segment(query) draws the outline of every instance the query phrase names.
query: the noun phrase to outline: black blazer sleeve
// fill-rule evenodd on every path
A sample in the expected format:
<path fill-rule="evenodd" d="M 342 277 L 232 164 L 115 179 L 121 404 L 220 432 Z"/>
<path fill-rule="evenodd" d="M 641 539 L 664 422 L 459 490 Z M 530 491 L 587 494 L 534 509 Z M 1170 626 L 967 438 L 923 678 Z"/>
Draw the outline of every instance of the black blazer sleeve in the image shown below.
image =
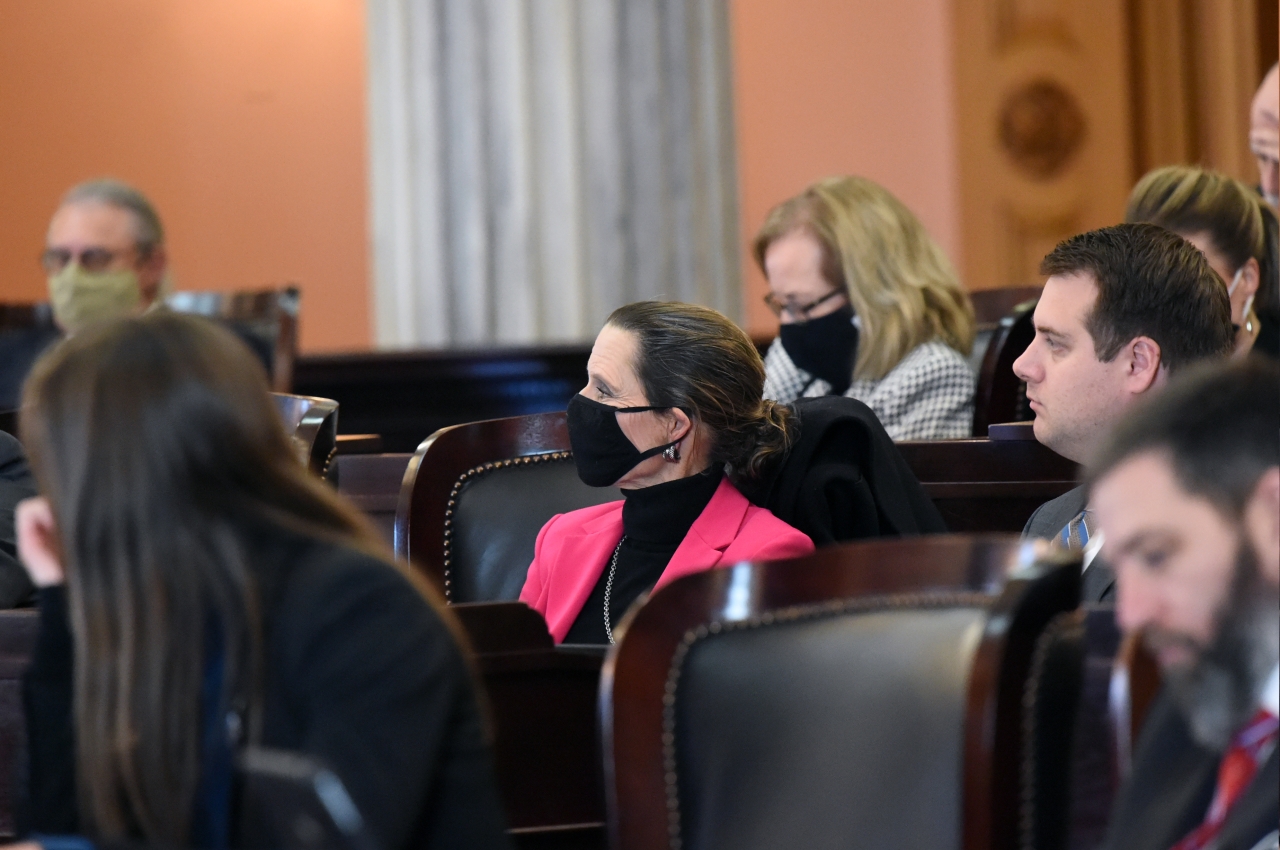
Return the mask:
<path fill-rule="evenodd" d="M 34 589 L 27 572 L 17 558 L 14 513 L 17 503 L 36 494 L 35 483 L 21 446 L 15 438 L 6 432 L 0 431 L 0 608 L 11 608 L 31 602 Z"/>
<path fill-rule="evenodd" d="M 469 668 L 449 628 L 409 581 L 391 565 L 345 550 L 297 572 L 287 590 L 274 631 L 271 666 L 283 686 L 281 711 L 301 730 L 295 748 L 318 757 L 337 772 L 383 847 L 485 848 L 506 846 L 503 820 Z"/>
<path fill-rule="evenodd" d="M 65 588 L 58 586 L 39 591 L 40 627 L 31 663 L 24 677 L 23 698 L 27 729 L 28 769 L 25 798 L 20 800 L 17 813 L 19 833 L 76 834 L 79 829 L 75 800 L 76 788 L 72 718 L 72 684 L 73 650 L 68 624 Z"/>

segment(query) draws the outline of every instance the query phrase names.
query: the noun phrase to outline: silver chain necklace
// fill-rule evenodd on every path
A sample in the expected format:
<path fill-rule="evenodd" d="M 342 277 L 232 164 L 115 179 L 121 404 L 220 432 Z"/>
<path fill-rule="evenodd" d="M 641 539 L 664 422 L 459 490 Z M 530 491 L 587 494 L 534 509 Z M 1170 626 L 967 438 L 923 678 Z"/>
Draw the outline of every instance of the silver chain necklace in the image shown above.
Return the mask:
<path fill-rule="evenodd" d="M 610 620 L 610 607 L 611 591 L 616 571 L 619 554 L 626 537 L 624 534 L 613 553 L 610 564 L 604 596 L 604 625 L 609 644 L 613 646 L 615 642 Z"/>

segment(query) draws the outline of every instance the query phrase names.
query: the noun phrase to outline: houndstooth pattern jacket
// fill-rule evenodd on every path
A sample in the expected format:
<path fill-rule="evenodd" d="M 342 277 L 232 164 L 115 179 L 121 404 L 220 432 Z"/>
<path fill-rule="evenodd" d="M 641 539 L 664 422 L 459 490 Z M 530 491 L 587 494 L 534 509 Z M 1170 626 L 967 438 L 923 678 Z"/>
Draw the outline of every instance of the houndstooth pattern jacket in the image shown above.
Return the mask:
<path fill-rule="evenodd" d="M 894 441 L 950 439 L 969 437 L 972 431 L 976 378 L 966 359 L 943 342 L 935 340 L 920 345 L 911 351 L 881 380 L 855 380 L 843 395 L 861 400 L 874 411 L 886 431 Z M 766 355 L 764 397 L 788 404 L 800 397 L 817 397 L 831 394 L 831 385 L 795 365 L 779 339 L 775 339 Z"/>

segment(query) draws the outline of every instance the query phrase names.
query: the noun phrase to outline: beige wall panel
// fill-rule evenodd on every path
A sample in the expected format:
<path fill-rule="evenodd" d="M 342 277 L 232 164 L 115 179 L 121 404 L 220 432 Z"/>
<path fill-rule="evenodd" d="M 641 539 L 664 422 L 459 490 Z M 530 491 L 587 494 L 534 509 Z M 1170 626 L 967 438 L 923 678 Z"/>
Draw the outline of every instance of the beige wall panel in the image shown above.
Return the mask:
<path fill-rule="evenodd" d="M 965 280 L 971 290 L 1039 283 L 1038 262 L 1062 237 L 1119 221 L 1132 178 L 1128 21 L 1124 4 L 1106 0 L 957 0 L 955 7 L 955 42 L 961 221 Z"/>
<path fill-rule="evenodd" d="M 1247 140 L 1250 102 L 1260 80 L 1257 32 L 1258 4 L 1253 0 L 1130 0 L 1131 9 L 1135 158 L 1135 175 L 1163 165 L 1186 163 L 1205 166 L 1254 183 L 1257 177 Z"/>

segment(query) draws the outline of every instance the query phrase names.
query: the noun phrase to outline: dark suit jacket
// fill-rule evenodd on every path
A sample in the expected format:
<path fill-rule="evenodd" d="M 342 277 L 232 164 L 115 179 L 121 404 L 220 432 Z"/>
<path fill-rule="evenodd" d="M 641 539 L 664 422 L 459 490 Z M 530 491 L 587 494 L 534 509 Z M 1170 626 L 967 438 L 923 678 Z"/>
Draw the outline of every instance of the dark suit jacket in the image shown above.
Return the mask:
<path fill-rule="evenodd" d="M 14 513 L 17 503 L 36 494 L 36 487 L 21 446 L 13 436 L 0 430 L 0 608 L 13 608 L 31 601 L 34 589 L 26 571 L 17 558 Z"/>
<path fill-rule="evenodd" d="M 1156 700 L 1144 726 L 1131 775 L 1117 798 L 1104 850 L 1167 850 L 1202 822 L 1213 797 L 1221 755 L 1205 749 L 1191 737 L 1186 721 L 1166 692 Z M 1228 815 L 1221 832 L 1219 850 L 1252 850 L 1259 841 L 1275 832 L 1280 818 L 1280 756 L 1275 749 Z"/>
<path fill-rule="evenodd" d="M 423 847 L 492 850 L 506 847 L 502 813 L 469 667 L 445 622 L 397 569 L 362 553 L 283 532 L 274 532 L 252 555 L 263 599 L 267 667 L 261 744 L 306 753 L 323 761 L 343 780 L 366 824 L 385 850 Z M 21 812 L 20 829 L 47 834 L 74 834 L 77 830 L 71 714 L 73 652 L 63 588 L 41 590 L 41 632 L 24 687 L 30 758 L 28 798 Z M 263 839 L 249 832 L 232 846 L 258 847 Z"/>
<path fill-rule="evenodd" d="M 32 327 L 0 331 L 0 410 L 16 409 L 19 405 L 23 385 L 36 360 L 62 338 L 61 332 L 50 323 Z"/>
<path fill-rule="evenodd" d="M 1086 493 L 1082 485 L 1038 507 L 1024 527 L 1023 538 L 1056 539 L 1062 529 L 1085 507 Z M 1086 603 L 1114 603 L 1115 591 L 1115 578 L 1112 569 L 1096 555 L 1082 576 L 1082 601 Z"/>

